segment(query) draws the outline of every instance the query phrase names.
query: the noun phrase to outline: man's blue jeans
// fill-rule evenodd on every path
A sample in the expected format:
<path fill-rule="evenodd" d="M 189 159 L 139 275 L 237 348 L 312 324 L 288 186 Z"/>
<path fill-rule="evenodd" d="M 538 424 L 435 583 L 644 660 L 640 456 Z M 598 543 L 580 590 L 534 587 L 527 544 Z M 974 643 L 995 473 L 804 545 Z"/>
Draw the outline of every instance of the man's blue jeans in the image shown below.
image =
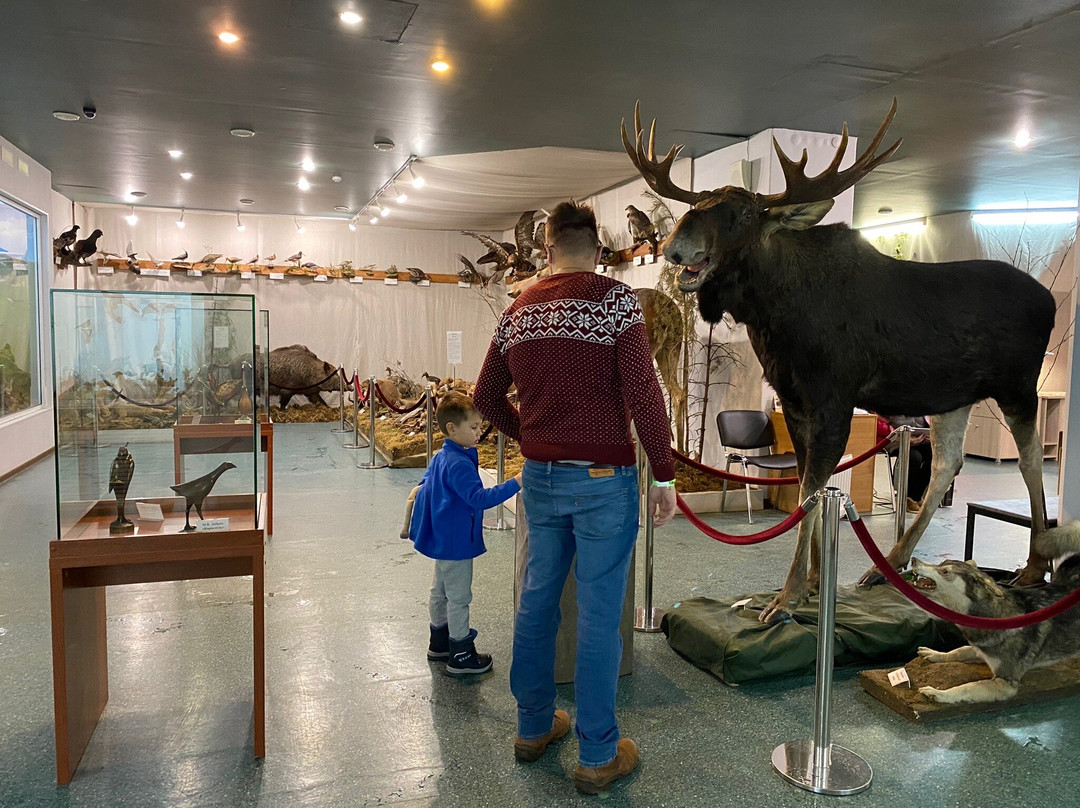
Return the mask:
<path fill-rule="evenodd" d="M 615 697 L 622 652 L 620 626 L 630 561 L 638 530 L 638 487 L 636 466 L 592 471 L 613 476 L 590 476 L 590 468 L 526 461 L 523 472 L 523 497 L 529 532 L 527 563 L 515 625 L 510 683 L 518 705 L 518 735 L 525 740 L 538 738 L 548 733 L 552 726 L 556 693 L 554 674 L 556 637 L 561 617 L 558 603 L 575 554 L 578 611 L 575 692 L 577 710 L 576 733 L 579 743 L 579 760 L 582 766 L 602 766 L 615 758 L 619 734 L 615 714 Z"/>

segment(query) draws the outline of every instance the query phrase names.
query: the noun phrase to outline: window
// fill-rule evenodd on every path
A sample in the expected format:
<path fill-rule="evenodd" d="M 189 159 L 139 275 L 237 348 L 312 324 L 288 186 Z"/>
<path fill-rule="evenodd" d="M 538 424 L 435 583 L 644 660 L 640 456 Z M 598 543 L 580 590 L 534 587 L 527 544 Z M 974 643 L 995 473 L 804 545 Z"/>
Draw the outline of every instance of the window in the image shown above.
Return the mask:
<path fill-rule="evenodd" d="M 40 404 L 39 352 L 38 339 L 38 294 L 37 283 L 40 265 L 39 221 L 35 214 L 0 196 L 0 419 Z"/>

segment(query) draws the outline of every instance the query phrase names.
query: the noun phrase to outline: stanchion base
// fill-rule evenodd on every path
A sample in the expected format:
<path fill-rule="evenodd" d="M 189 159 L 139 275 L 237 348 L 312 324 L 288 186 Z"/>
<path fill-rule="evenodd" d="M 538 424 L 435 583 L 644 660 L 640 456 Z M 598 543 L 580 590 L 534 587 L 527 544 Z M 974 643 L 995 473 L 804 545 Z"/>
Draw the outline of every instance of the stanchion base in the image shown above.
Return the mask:
<path fill-rule="evenodd" d="M 502 531 L 514 529 L 514 525 L 509 523 L 505 519 L 501 518 L 489 519 L 483 520 L 483 528 L 489 530 Z"/>
<path fill-rule="evenodd" d="M 335 427 L 330 430 L 333 434 L 341 434 L 354 432 L 354 429 L 350 427 L 343 428 L 339 427 Z"/>
<path fill-rule="evenodd" d="M 341 448 L 349 449 L 353 449 L 370 448 L 370 444 L 365 442 L 363 443 L 355 443 L 343 444 Z"/>
<path fill-rule="evenodd" d="M 373 462 L 375 463 L 368 462 L 358 463 L 356 467 L 359 469 L 379 469 L 389 467 L 388 463 L 380 461 Z"/>
<path fill-rule="evenodd" d="M 661 631 L 661 621 L 665 613 L 665 609 L 653 608 L 647 611 L 644 607 L 636 607 L 635 611 L 634 630 L 645 633 L 655 633 Z"/>
<path fill-rule="evenodd" d="M 835 796 L 844 796 L 859 793 L 870 786 L 872 778 L 872 768 L 858 754 L 835 744 L 831 745 L 830 764 L 820 781 L 815 780 L 813 756 L 814 744 L 811 739 L 802 739 L 782 744 L 774 749 L 772 755 L 772 766 L 783 779 L 800 788 L 814 793 Z"/>

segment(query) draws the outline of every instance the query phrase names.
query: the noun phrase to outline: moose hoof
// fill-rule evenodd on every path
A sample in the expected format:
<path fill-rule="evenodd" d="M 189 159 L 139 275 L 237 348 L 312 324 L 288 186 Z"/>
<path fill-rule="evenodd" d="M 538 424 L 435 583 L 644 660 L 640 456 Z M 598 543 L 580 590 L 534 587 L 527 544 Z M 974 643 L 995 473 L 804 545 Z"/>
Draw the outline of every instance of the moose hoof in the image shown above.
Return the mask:
<path fill-rule="evenodd" d="M 1009 582 L 1011 586 L 1024 587 L 1033 586 L 1044 583 L 1046 572 L 1044 567 L 1027 565 L 1023 569 L 1019 570 L 1014 578 Z"/>
<path fill-rule="evenodd" d="M 874 566 L 862 576 L 857 583 L 857 586 L 864 589 L 886 583 L 888 579 Z"/>

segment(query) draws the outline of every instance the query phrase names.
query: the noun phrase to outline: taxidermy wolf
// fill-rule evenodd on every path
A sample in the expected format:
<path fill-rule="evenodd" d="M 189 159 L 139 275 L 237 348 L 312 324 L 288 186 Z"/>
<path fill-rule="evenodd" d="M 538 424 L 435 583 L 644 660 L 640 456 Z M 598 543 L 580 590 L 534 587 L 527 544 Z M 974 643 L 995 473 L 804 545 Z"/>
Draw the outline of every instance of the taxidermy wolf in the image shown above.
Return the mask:
<path fill-rule="evenodd" d="M 931 662 L 985 662 L 994 674 L 993 679 L 971 682 L 944 690 L 931 687 L 920 688 L 920 692 L 932 700 L 945 703 L 988 702 L 1007 699 L 1016 693 L 1021 679 L 1028 670 L 1048 666 L 1080 655 L 1080 607 L 1074 607 L 1053 618 L 1020 629 L 988 630 L 958 627 L 970 644 L 946 653 L 923 647 L 918 649 L 918 654 Z M 955 611 L 982 617 L 1009 617 L 1037 610 L 1053 604 L 1080 586 L 1080 521 L 1042 532 L 1035 540 L 1036 548 L 1044 558 L 1063 556 L 1048 585 L 1030 588 L 1001 588 L 972 562 L 947 561 L 940 565 L 932 565 L 913 558 L 910 566 L 917 577 L 916 586 L 935 601 Z"/>
<path fill-rule="evenodd" d="M 682 267 L 680 290 L 696 293 L 703 319 L 717 323 L 726 312 L 745 326 L 766 378 L 779 396 L 796 455 L 802 501 L 823 487 L 844 453 L 855 406 L 884 415 L 931 415 L 932 475 L 921 510 L 887 557 L 893 568 L 902 569 L 962 464 L 965 431 L 971 406 L 987 397 L 997 401 L 1018 446 L 1020 467 L 1031 502 L 1032 539 L 1045 529 L 1045 502 L 1041 475 L 1042 449 L 1036 425 L 1038 379 L 1055 319 L 1054 297 L 1038 281 L 1006 263 L 984 260 L 932 264 L 898 260 L 882 254 L 844 223 L 815 227 L 833 206 L 833 199 L 894 153 L 901 141 L 875 155 L 896 110 L 896 101 L 867 149 L 849 168 L 839 170 L 849 143 L 846 124 L 832 164 L 812 179 L 806 176 L 807 153 L 795 162 L 773 141 L 787 184 L 784 192 L 765 196 L 732 186 L 694 193 L 676 186 L 669 176 L 679 145 L 658 161 L 654 150 L 655 120 L 645 149 L 639 111 L 635 110 L 636 144 L 622 131 L 624 147 L 648 184 L 657 194 L 693 205 L 661 246 L 665 259 Z M 759 618 L 765 622 L 780 616 L 818 586 L 817 553 L 808 551 L 820 541 L 820 511 L 799 524 L 796 552 L 784 586 Z M 1027 563 L 1018 580 L 1027 584 L 1042 580 L 1050 566 L 1031 543 Z M 866 584 L 880 575 L 871 569 L 862 580 Z"/>

